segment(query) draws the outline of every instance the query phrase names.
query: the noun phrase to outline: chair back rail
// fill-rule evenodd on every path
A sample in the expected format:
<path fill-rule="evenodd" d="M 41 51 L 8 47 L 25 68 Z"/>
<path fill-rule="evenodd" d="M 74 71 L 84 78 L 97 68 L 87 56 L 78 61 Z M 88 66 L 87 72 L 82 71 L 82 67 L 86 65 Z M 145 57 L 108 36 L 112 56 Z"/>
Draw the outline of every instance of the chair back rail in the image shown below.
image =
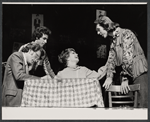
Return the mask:
<path fill-rule="evenodd" d="M 137 107 L 137 91 L 140 90 L 140 84 L 135 84 L 133 85 L 129 85 L 130 89 L 130 92 L 135 92 L 134 95 L 123 95 L 121 94 L 119 95 L 115 94 L 117 95 L 112 95 L 112 92 L 119 92 L 120 94 L 121 91 L 120 87 L 122 86 L 119 85 L 111 85 L 109 89 L 105 91 L 108 91 L 109 107 L 112 107 L 113 104 L 121 104 L 119 105 L 125 104 L 129 104 L 133 103 L 133 107 Z M 133 98 L 133 100 L 131 101 L 125 101 L 121 100 L 123 101 L 120 100 L 122 98 Z M 119 100 L 112 100 L 114 99 L 112 98 L 117 98 L 118 99 L 119 97 Z"/>
<path fill-rule="evenodd" d="M 109 89 L 105 91 L 116 92 L 121 92 L 120 86 L 121 87 L 120 85 L 111 85 Z M 130 91 L 136 91 L 140 90 L 140 84 L 136 84 L 134 85 L 129 85 L 130 89 Z"/>

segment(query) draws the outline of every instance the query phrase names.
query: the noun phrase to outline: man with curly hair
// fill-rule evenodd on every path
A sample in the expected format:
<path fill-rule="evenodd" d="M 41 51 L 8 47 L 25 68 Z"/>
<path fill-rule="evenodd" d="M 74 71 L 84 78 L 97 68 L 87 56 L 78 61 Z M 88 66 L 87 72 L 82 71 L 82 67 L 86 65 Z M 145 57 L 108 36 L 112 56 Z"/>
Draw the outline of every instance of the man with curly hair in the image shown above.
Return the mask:
<path fill-rule="evenodd" d="M 33 64 L 33 65 L 29 67 L 30 72 L 35 75 L 37 76 L 41 76 L 43 70 L 44 70 L 45 74 L 51 76 L 49 77 L 53 79 L 55 76 L 55 75 L 52 69 L 47 55 L 44 49 L 43 48 L 44 52 L 44 55 L 41 60 L 39 60 Z M 45 43 L 46 44 L 49 37 L 51 33 L 51 32 L 48 28 L 44 26 L 39 26 L 41 27 L 37 27 L 34 31 L 32 35 L 32 42 L 26 44 L 22 46 L 21 47 L 19 50 L 19 52 L 23 50 L 27 46 L 32 43 L 34 43 L 38 44 L 42 47 L 44 47 Z M 39 72 L 36 72 L 36 71 L 39 66 L 40 68 Z"/>

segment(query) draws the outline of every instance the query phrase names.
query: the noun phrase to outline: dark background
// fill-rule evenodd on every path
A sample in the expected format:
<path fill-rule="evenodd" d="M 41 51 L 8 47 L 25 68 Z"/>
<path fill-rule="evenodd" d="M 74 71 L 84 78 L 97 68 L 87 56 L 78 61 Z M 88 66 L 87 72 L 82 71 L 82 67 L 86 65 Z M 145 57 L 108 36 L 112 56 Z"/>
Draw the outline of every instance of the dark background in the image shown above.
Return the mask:
<path fill-rule="evenodd" d="M 87 67 L 91 69 L 97 70 L 101 66 L 105 64 L 107 58 L 105 59 L 98 59 L 96 53 L 98 45 L 105 44 L 107 45 L 107 50 L 109 50 L 109 40 L 103 38 L 97 35 L 94 22 L 96 18 L 96 9 L 102 9 L 107 11 L 107 15 L 115 22 L 119 23 L 122 28 L 126 28 L 130 29 L 137 34 L 137 36 L 147 58 L 147 5 L 97 5 L 99 4 L 86 5 L 78 4 L 80 5 L 71 4 L 66 5 L 62 4 L 58 5 L 52 4 L 54 5 L 39 5 L 33 4 L 24 5 L 26 4 L 15 5 L 3 4 L 2 7 L 2 60 L 4 63 L 12 52 L 14 42 L 29 43 L 31 40 L 32 14 L 44 14 L 44 26 L 46 26 L 52 31 L 52 35 L 49 38 L 48 42 L 46 46 L 46 50 L 53 69 L 56 74 L 61 68 L 61 64 L 58 61 L 57 57 L 64 48 L 72 47 L 76 50 L 79 55 L 80 60 L 79 64 Z"/>

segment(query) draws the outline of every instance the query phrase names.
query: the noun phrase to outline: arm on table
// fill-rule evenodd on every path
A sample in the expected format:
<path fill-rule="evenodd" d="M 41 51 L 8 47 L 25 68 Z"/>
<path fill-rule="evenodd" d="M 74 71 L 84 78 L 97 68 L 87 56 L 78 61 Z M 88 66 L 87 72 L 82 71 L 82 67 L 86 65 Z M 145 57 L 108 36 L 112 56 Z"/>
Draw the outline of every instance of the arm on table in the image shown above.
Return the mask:
<path fill-rule="evenodd" d="M 106 74 L 107 69 L 106 65 L 101 67 L 98 69 L 98 75 L 99 73 L 98 80 L 99 80 L 105 76 Z"/>
<path fill-rule="evenodd" d="M 45 53 L 45 57 L 43 59 L 43 66 L 44 70 L 47 75 L 51 75 L 49 76 L 53 79 L 55 76 L 55 74 L 52 69 L 48 58 L 46 54 L 46 51 Z"/>

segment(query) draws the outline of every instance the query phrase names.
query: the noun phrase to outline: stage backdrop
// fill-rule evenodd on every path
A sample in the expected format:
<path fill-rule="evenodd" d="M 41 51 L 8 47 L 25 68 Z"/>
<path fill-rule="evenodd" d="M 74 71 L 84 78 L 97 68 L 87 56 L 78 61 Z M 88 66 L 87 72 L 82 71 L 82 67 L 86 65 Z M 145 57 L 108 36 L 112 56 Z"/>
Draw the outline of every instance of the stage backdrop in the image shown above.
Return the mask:
<path fill-rule="evenodd" d="M 24 43 L 16 42 L 13 43 L 13 48 L 12 52 L 17 52 L 22 45 L 24 45 Z"/>

